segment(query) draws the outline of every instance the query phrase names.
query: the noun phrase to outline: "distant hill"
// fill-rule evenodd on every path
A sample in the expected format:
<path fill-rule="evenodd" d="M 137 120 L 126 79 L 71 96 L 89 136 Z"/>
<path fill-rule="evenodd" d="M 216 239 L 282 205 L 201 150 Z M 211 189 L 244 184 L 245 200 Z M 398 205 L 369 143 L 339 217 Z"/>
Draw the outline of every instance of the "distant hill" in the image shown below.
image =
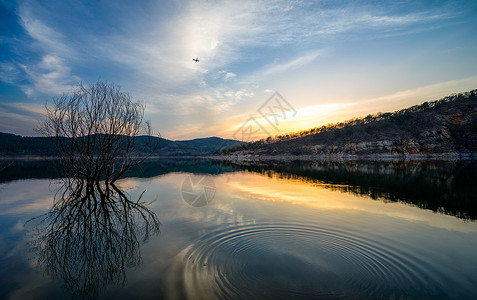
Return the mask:
<path fill-rule="evenodd" d="M 0 132 L 0 154 L 5 155 L 27 155 L 50 156 L 54 156 L 56 152 L 55 151 L 55 141 L 53 138 L 43 137 L 23 137 L 18 135 Z"/>
<path fill-rule="evenodd" d="M 220 151 L 225 158 L 235 156 L 254 156 L 263 157 L 267 156 L 300 155 L 323 156 L 336 155 L 365 155 L 386 154 L 395 155 L 418 154 L 467 153 L 477 153 L 477 89 L 469 92 L 449 96 L 439 100 L 425 103 L 397 111 L 366 116 L 342 122 L 314 128 L 295 133 L 272 137 L 251 143 L 224 149 Z"/>
<path fill-rule="evenodd" d="M 198 156 L 211 154 L 223 147 L 231 147 L 240 143 L 239 141 L 214 137 L 202 138 L 190 140 L 174 141 L 157 137 L 152 137 L 154 143 L 159 139 L 159 145 L 154 155 L 163 156 Z M 12 134 L 0 132 L 0 155 L 5 156 L 56 156 L 55 139 L 47 137 L 24 137 Z M 140 136 L 137 143 L 144 143 L 148 136 Z"/>

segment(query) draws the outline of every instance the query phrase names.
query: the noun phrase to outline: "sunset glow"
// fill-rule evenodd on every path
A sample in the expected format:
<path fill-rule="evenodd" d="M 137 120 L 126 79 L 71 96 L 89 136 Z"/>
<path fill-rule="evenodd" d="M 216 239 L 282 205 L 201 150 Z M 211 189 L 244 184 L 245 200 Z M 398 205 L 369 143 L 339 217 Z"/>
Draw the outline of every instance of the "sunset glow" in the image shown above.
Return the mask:
<path fill-rule="evenodd" d="M 90 83 L 99 79 L 116 83 L 146 106 L 146 117 L 150 119 L 155 131 L 169 139 L 184 139 L 212 136 L 233 138 L 238 128 L 251 118 L 259 119 L 258 109 L 273 92 L 279 92 L 297 112 L 293 118 L 284 119 L 268 134 L 273 135 L 302 130 L 373 113 L 399 109 L 477 87 L 477 37 L 476 4 L 472 1 L 419 1 L 379 4 L 368 1 L 336 2 L 235 1 L 141 1 L 137 3 L 106 1 L 100 5 L 59 1 L 39 2 L 32 0 L 1 3 L 2 29 L 2 55 L 0 63 L 0 131 L 26 135 L 37 135 L 33 130 L 42 117 L 43 105 L 81 82 Z"/>

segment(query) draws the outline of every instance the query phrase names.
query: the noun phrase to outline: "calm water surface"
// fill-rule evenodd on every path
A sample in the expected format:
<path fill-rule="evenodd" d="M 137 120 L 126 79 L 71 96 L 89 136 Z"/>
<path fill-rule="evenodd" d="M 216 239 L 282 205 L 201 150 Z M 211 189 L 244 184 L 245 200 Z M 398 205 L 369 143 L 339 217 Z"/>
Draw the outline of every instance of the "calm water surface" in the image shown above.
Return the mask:
<path fill-rule="evenodd" d="M 143 299 L 395 299 L 471 299 L 477 297 L 477 278 L 476 167 L 473 163 L 357 163 L 297 163 L 238 166 L 200 161 L 176 162 L 155 161 L 147 163 L 142 172 L 133 171 L 118 186 L 132 202 L 140 197 L 146 207 L 153 211 L 160 222 L 160 231 L 150 229 L 137 211 L 125 220 L 116 219 L 108 224 L 102 214 L 96 216 L 91 227 L 85 227 L 84 222 L 92 219 L 81 212 L 50 215 L 55 195 L 62 187 L 61 177 L 46 162 L 18 163 L 0 172 L 0 299 L 52 299 L 56 298 Z M 63 224 L 75 224 L 76 232 L 65 230 Z"/>

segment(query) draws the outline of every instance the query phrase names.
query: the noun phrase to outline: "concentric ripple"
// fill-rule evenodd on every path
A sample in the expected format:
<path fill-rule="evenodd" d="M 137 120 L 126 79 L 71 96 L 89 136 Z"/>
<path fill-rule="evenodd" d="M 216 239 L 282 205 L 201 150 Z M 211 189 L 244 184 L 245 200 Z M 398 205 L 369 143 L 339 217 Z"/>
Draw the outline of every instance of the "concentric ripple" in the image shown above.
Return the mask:
<path fill-rule="evenodd" d="M 432 269 L 429 264 L 395 245 L 384 244 L 382 240 L 366 238 L 355 233 L 301 224 L 279 223 L 264 223 L 228 227 L 209 232 L 192 245 L 183 251 L 182 256 L 184 288 L 187 298 L 220 299 L 281 299 L 314 298 L 318 299 L 375 298 L 425 297 L 440 296 L 438 272 Z"/>

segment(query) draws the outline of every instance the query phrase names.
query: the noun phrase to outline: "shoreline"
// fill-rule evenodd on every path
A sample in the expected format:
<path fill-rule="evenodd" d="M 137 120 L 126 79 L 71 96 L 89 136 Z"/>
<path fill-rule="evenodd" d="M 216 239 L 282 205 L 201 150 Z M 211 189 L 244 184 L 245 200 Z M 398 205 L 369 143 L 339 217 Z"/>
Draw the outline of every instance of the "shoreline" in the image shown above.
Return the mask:
<path fill-rule="evenodd" d="M 245 161 L 250 162 L 255 161 L 259 162 L 266 161 L 353 161 L 361 160 L 368 161 L 414 161 L 419 160 L 440 161 L 470 161 L 477 160 L 477 153 L 430 153 L 428 154 L 354 154 L 331 154 L 309 155 L 293 155 L 289 154 L 277 155 L 255 155 L 251 154 L 223 155 L 177 156 L 164 156 L 156 155 L 148 157 L 147 160 L 152 159 L 168 159 L 172 160 L 191 159 L 206 159 L 226 161 Z M 0 161 L 13 160 L 35 161 L 36 160 L 58 160 L 62 158 L 53 156 L 23 155 L 21 156 L 0 156 Z"/>
<path fill-rule="evenodd" d="M 360 160 L 369 161 L 420 161 L 418 160 L 427 161 L 468 161 L 477 160 L 477 153 L 433 153 L 429 154 L 368 154 L 364 155 L 348 154 L 332 154 L 310 155 L 291 155 L 287 154 L 281 155 L 254 155 L 250 154 L 246 155 L 231 155 L 213 156 L 209 158 L 213 159 L 227 161 L 236 161 L 238 162 L 243 161 L 250 162 L 254 161 L 258 162 L 269 161 L 347 161 L 356 161 Z"/>

